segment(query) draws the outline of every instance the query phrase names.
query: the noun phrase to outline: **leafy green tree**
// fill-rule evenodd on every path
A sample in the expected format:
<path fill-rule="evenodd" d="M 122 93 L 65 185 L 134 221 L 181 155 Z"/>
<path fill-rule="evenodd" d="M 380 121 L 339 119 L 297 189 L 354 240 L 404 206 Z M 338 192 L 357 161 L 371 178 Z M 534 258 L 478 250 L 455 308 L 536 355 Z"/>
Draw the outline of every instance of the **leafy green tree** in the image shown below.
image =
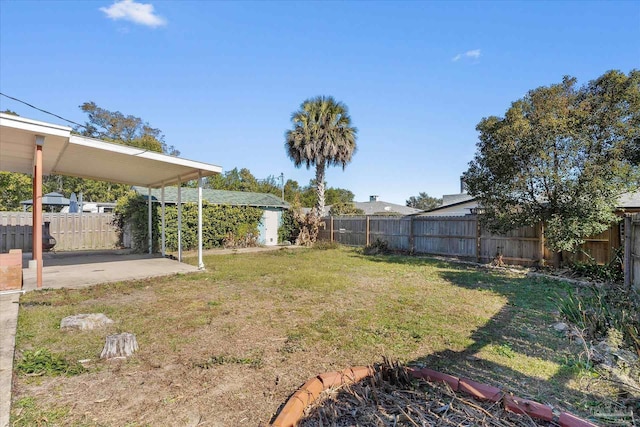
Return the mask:
<path fill-rule="evenodd" d="M 231 191 L 242 191 L 249 192 L 270 193 L 281 197 L 282 191 L 278 182 L 274 176 L 269 176 L 263 180 L 259 180 L 251 173 L 249 169 L 245 168 L 239 169 L 235 168 L 227 172 L 210 177 L 207 183 L 208 188 Z"/>
<path fill-rule="evenodd" d="M 115 201 L 122 197 L 129 191 L 130 187 L 126 185 L 112 183 L 104 181 L 100 181 L 60 175 L 50 175 L 43 178 L 43 191 L 45 194 L 51 192 L 58 192 L 68 197 L 74 191 L 78 196 L 81 191 L 83 195 L 83 201 L 88 202 L 111 201 Z"/>
<path fill-rule="evenodd" d="M 333 205 L 339 203 L 353 203 L 354 199 L 354 194 L 349 190 L 340 188 L 328 187 L 325 182 L 325 205 Z M 305 187 L 301 189 L 300 196 L 301 205 L 305 207 L 313 207 L 317 205 L 317 188 L 315 180 L 310 180 L 309 184 Z"/>
<path fill-rule="evenodd" d="M 406 206 L 418 209 L 425 210 L 429 210 L 441 206 L 442 202 L 442 199 L 429 196 L 426 192 L 420 192 L 418 196 L 411 196 L 406 202 Z"/>
<path fill-rule="evenodd" d="M 20 201 L 32 198 L 32 179 L 27 175 L 19 173 L 4 172 L 0 172 L 0 211 L 14 211 L 21 210 Z M 1 113 L 17 116 L 19 115 L 12 110 L 6 109 Z"/>
<path fill-rule="evenodd" d="M 547 247 L 555 251 L 573 251 L 589 236 L 600 233 L 618 219 L 614 213 L 619 194 L 639 188 L 639 166 L 634 161 L 640 135 L 640 71 L 634 70 L 627 75 L 618 71 L 611 71 L 581 87 L 577 87 L 575 78 L 565 77 L 561 83 L 532 90 L 523 98 L 514 102 L 503 117 L 486 117 L 478 124 L 479 140 L 475 157 L 464 176 L 470 194 L 476 197 L 483 211 L 481 221 L 493 231 L 504 232 L 520 226 L 544 222 Z"/>
<path fill-rule="evenodd" d="M 160 129 L 154 128 L 140 118 L 132 115 L 125 115 L 119 111 L 110 111 L 98 106 L 93 102 L 85 102 L 79 108 L 88 115 L 88 120 L 83 127 L 76 127 L 75 131 L 84 136 L 99 138 L 126 145 L 133 146 L 174 156 L 178 156 L 180 153 L 174 146 L 165 144 L 164 137 Z"/>
<path fill-rule="evenodd" d="M 329 214 L 333 216 L 342 215 L 363 215 L 365 214 L 364 210 L 355 207 L 354 203 L 350 202 L 338 202 L 333 204 L 329 212 Z"/>
<path fill-rule="evenodd" d="M 20 201 L 32 198 L 32 180 L 30 176 L 20 173 L 0 172 L 0 211 L 16 211 L 21 210 Z"/>
<path fill-rule="evenodd" d="M 356 139 L 357 129 L 352 126 L 347 106 L 331 97 L 320 96 L 305 101 L 301 104 L 300 109 L 292 114 L 293 129 L 287 131 L 285 146 L 288 155 L 297 168 L 305 164 L 308 170 L 312 165 L 316 168 L 315 181 L 316 185 L 317 199 L 315 206 L 316 212 L 323 212 L 325 204 L 325 172 L 327 166 L 341 165 L 344 169 L 351 160 L 356 151 Z"/>
<path fill-rule="evenodd" d="M 339 188 L 332 187 L 328 187 L 325 192 L 326 204 L 330 205 L 343 204 L 353 204 L 354 198 L 354 194 L 350 190 Z"/>
<path fill-rule="evenodd" d="M 299 199 L 301 192 L 301 188 L 298 182 L 294 180 L 288 179 L 285 184 L 284 187 L 285 200 L 290 203 L 293 203 L 296 198 L 298 199 L 297 202 L 300 203 Z"/>

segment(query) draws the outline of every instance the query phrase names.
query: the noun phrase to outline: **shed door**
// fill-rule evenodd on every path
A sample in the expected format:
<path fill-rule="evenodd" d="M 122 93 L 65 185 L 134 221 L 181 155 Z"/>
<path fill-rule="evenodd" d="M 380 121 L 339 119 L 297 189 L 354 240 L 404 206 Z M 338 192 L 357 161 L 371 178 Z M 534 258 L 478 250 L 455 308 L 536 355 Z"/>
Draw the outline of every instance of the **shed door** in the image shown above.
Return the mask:
<path fill-rule="evenodd" d="M 278 241 L 278 211 L 265 210 L 263 218 L 264 218 L 265 232 L 265 240 L 264 244 L 267 246 L 277 245 Z"/>

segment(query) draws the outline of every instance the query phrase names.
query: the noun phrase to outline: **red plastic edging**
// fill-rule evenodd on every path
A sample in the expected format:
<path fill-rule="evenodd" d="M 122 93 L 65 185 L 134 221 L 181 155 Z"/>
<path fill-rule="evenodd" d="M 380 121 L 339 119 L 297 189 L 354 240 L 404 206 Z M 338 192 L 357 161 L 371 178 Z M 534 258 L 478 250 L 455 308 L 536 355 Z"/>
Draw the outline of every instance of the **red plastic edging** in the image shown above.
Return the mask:
<path fill-rule="evenodd" d="M 566 412 L 561 413 L 559 417 L 555 417 L 551 406 L 510 395 L 496 387 L 442 373 L 426 368 L 420 369 L 408 368 L 410 374 L 416 378 L 420 378 L 433 382 L 441 382 L 446 383 L 455 391 L 462 391 L 479 400 L 486 400 L 496 402 L 502 399 L 506 409 L 517 414 L 526 414 L 530 417 L 547 421 L 556 421 L 562 427 L 598 427 L 592 423 Z M 302 418 L 305 408 L 314 402 L 323 391 L 338 386 L 355 383 L 374 374 L 373 368 L 360 366 L 346 369 L 340 372 L 336 371 L 321 374 L 309 380 L 292 395 L 271 425 L 273 427 L 295 427 Z"/>

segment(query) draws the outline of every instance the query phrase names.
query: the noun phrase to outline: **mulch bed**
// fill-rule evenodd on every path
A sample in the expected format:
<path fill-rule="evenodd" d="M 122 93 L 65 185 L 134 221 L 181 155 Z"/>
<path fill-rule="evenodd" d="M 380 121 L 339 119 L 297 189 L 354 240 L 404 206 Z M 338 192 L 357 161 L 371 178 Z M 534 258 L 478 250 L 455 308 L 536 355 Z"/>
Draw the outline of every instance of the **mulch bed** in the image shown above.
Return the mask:
<path fill-rule="evenodd" d="M 344 427 L 359 426 L 364 427 L 419 426 L 558 426 L 555 423 L 533 419 L 526 415 L 519 415 L 505 410 L 502 402 L 482 402 L 462 393 L 454 392 L 446 383 L 433 383 L 413 378 L 404 367 L 394 363 L 386 362 L 375 367 L 375 374 L 357 383 L 327 390 L 309 407 L 305 411 L 305 415 L 299 426 L 304 427 Z"/>

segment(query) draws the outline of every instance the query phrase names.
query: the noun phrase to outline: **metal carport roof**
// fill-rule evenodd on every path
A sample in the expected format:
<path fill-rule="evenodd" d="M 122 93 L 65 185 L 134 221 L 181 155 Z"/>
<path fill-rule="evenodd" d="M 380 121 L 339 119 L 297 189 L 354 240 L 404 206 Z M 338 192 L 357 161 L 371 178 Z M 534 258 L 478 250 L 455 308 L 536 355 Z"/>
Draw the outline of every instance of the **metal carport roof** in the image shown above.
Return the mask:
<path fill-rule="evenodd" d="M 42 287 L 42 231 L 39 225 L 42 221 L 42 175 L 58 174 L 154 188 L 159 188 L 223 172 L 220 166 L 184 159 L 150 151 L 71 134 L 72 128 L 7 114 L 0 113 L 0 171 L 19 172 L 34 175 L 33 258 L 37 265 L 37 286 Z M 198 248 L 199 268 L 204 268 L 202 258 L 202 180 L 199 180 L 198 203 Z M 151 220 L 151 203 L 149 203 L 149 237 L 152 231 Z M 164 228 L 162 226 L 163 254 L 164 252 Z M 180 208 L 177 225 L 180 229 Z M 164 202 L 162 212 L 164 226 Z M 151 253 L 151 237 L 148 249 Z"/>
<path fill-rule="evenodd" d="M 176 184 L 198 178 L 199 174 L 203 177 L 223 172 L 220 166 L 180 158 L 146 150 L 103 141 L 71 134 L 71 128 L 0 113 L 0 170 L 33 174 L 34 154 L 36 144 L 35 135 L 44 136 L 42 175 L 58 174 L 154 188 Z"/>

